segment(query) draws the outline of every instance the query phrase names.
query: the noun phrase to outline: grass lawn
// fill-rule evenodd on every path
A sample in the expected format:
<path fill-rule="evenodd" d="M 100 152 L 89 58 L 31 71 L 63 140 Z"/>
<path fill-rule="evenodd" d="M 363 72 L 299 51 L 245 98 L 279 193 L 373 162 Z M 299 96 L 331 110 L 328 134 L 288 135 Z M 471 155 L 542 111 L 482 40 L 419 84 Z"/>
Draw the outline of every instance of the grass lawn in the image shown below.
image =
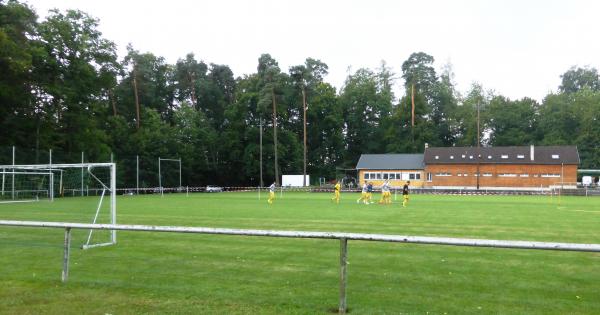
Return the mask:
<path fill-rule="evenodd" d="M 323 240 L 133 232 L 118 232 L 118 245 L 84 251 L 77 248 L 85 239 L 86 231 L 74 231 L 69 283 L 61 284 L 63 229 L 0 228 L 0 314 L 301 314 L 326 314 L 337 310 L 339 282 L 339 240 Z M 339 206 L 330 202 L 330 193 L 286 193 L 271 206 L 267 205 L 265 196 L 259 201 L 255 192 L 180 195 L 118 196 L 118 223 L 315 231 L 327 231 L 588 243 L 600 243 L 600 198 L 563 197 L 559 206 L 547 196 L 461 196 L 413 195 L 408 208 L 402 208 L 398 202 L 389 206 L 355 204 L 359 194 L 343 193 Z M 351 314 L 600 314 L 600 253 L 590 253 L 477 248 L 349 241 L 348 306 Z M 59 198 L 54 203 L 44 202 L 0 205 L 0 219 L 81 222 L 91 222 L 97 198 Z"/>

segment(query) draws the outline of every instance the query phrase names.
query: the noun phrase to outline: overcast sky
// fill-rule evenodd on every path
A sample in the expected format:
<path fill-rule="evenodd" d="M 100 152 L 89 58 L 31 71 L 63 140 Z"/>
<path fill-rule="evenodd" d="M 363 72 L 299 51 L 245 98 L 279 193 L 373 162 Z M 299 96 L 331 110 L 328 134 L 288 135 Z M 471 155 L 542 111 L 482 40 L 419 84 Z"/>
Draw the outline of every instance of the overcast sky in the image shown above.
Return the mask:
<path fill-rule="evenodd" d="M 132 43 L 135 49 L 165 57 L 169 64 L 191 52 L 207 63 L 224 64 L 230 66 L 236 76 L 255 72 L 258 58 L 263 53 L 272 54 L 284 72 L 292 65 L 302 64 L 307 57 L 319 59 L 329 65 L 328 81 L 340 89 L 348 73 L 362 67 L 377 68 L 384 59 L 400 78 L 401 64 L 414 52 L 422 51 L 434 56 L 436 71 L 448 63 L 452 65 L 458 90 L 464 94 L 474 81 L 512 99 L 531 97 L 540 101 L 549 91 L 556 91 L 560 83 L 560 75 L 574 65 L 600 68 L 600 1 L 566 0 L 506 0 L 400 1 L 370 0 L 358 1 L 346 0 L 246 1 L 242 0 L 190 1 L 179 0 L 157 1 L 104 0 L 100 1 L 65 0 L 28 0 L 42 19 L 49 9 L 80 9 L 99 19 L 102 34 L 117 44 L 121 58 L 128 43 Z M 399 86 L 404 82 L 400 79 L 395 84 Z"/>

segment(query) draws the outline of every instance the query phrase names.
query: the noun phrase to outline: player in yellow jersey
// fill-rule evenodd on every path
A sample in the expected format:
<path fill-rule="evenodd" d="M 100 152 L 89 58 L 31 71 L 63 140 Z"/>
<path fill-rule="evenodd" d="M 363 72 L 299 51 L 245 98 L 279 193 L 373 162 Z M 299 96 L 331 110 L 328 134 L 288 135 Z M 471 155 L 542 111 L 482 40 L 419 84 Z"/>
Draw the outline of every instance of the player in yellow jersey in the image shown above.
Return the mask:
<path fill-rule="evenodd" d="M 269 187 L 269 194 L 268 203 L 271 204 L 272 204 L 275 198 L 275 183 L 272 183 Z"/>
<path fill-rule="evenodd" d="M 368 191 L 368 186 L 366 182 L 365 182 L 362 187 L 361 196 L 356 202 L 359 203 L 362 201 L 363 203 L 367 204 L 368 196 L 367 189 Z"/>
<path fill-rule="evenodd" d="M 340 195 L 341 185 L 339 181 L 338 181 L 334 187 L 334 195 L 331 199 L 331 200 L 336 202 L 336 204 L 339 204 L 340 199 Z"/>
<path fill-rule="evenodd" d="M 379 204 L 390 204 L 391 202 L 391 195 L 390 191 L 389 180 L 386 179 L 383 184 L 381 188 L 381 199 L 379 200 Z"/>

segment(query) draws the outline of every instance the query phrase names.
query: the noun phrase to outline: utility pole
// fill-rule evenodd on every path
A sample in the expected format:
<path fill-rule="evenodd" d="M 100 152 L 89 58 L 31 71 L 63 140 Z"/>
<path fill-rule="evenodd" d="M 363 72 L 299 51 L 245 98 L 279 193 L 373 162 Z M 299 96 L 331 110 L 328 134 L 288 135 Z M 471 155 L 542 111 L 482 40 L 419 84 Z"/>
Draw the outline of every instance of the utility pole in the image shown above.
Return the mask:
<path fill-rule="evenodd" d="M 263 178 L 263 131 L 262 118 L 260 118 L 259 121 L 260 131 L 259 132 L 260 160 L 260 187 L 264 187 Z"/>
<path fill-rule="evenodd" d="M 136 126 L 138 130 L 140 127 L 140 109 L 138 91 L 137 85 L 136 70 L 136 64 L 134 60 L 133 69 L 133 78 L 134 94 L 135 98 L 136 114 Z"/>
<path fill-rule="evenodd" d="M 272 94 L 273 114 L 274 144 L 274 157 L 275 163 L 274 167 L 275 175 L 275 180 L 276 186 L 279 186 L 279 180 L 278 159 L 277 138 L 277 123 L 276 116 L 277 118 L 276 104 L 276 100 L 274 91 L 274 87 L 272 87 L 271 90 Z"/>
<path fill-rule="evenodd" d="M 306 113 L 307 109 L 306 104 L 306 96 L 305 87 L 303 84 L 302 88 L 303 106 L 303 123 L 304 137 L 303 141 L 304 145 L 303 152 L 304 157 L 303 164 L 303 187 L 307 187 L 306 179 L 307 157 L 307 124 Z"/>

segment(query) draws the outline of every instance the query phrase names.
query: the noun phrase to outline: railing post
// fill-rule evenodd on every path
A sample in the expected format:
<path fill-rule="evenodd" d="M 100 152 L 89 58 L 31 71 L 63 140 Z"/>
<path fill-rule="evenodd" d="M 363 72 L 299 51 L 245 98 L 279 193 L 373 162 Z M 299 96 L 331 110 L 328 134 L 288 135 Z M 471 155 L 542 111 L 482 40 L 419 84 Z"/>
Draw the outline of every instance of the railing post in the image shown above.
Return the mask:
<path fill-rule="evenodd" d="M 346 314 L 347 307 L 346 302 L 346 297 L 347 275 L 347 238 L 340 238 L 340 293 L 339 310 L 339 314 Z"/>
<path fill-rule="evenodd" d="M 63 263 L 62 278 L 62 283 L 66 283 L 68 279 L 69 267 L 70 246 L 71 240 L 71 228 L 69 227 L 65 229 L 64 251 Z"/>

